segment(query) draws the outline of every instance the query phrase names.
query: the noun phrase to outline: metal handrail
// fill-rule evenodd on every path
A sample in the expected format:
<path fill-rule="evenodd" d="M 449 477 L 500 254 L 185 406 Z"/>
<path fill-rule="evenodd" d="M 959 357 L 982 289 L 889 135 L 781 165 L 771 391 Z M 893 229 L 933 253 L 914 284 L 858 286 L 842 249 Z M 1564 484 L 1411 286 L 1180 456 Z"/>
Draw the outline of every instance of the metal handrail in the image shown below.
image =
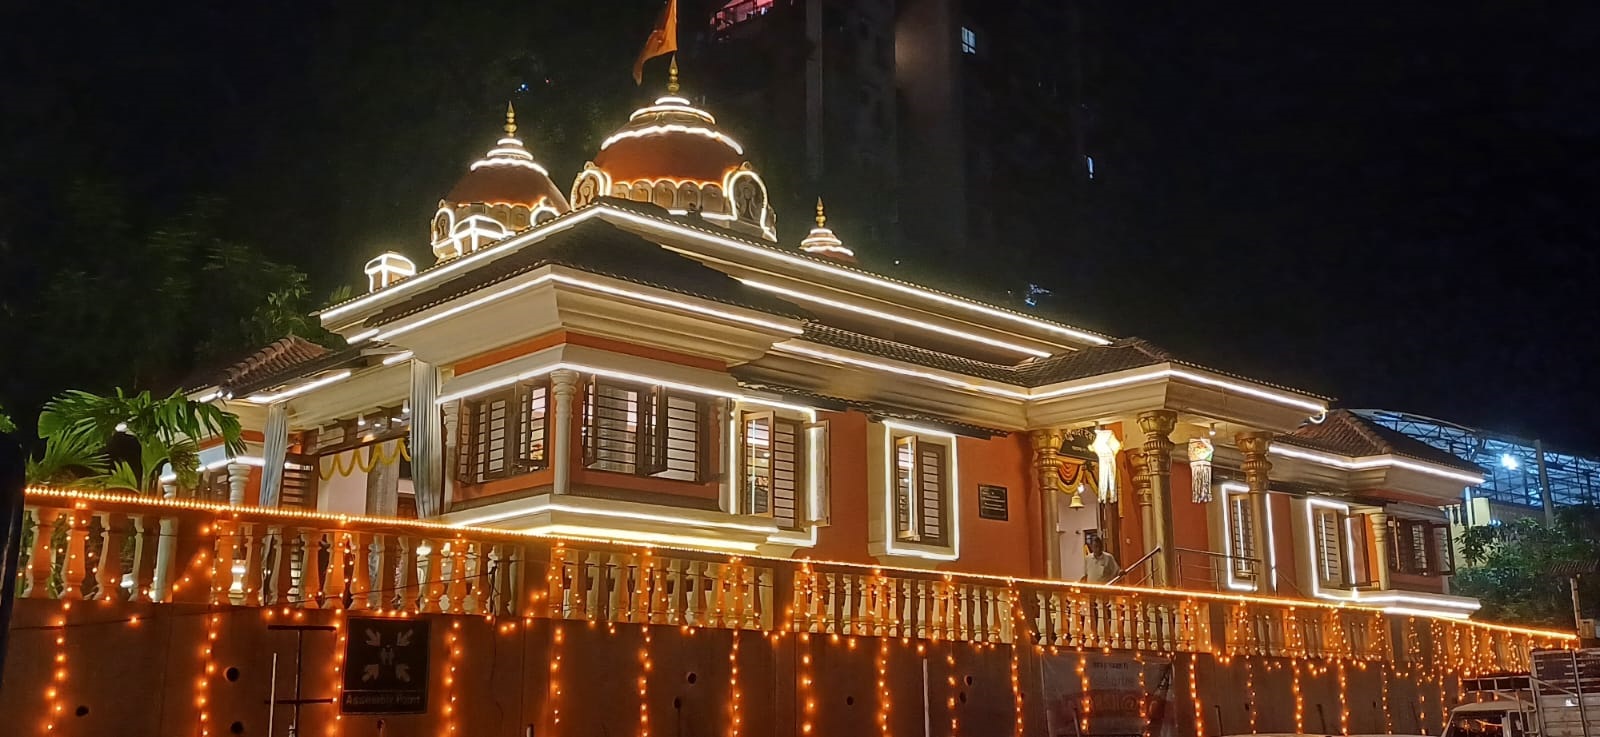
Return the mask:
<path fill-rule="evenodd" d="M 1106 582 L 1106 585 L 1112 585 L 1121 581 L 1128 573 L 1147 561 L 1162 550 L 1161 546 L 1157 546 L 1143 556 L 1132 564 L 1124 568 L 1115 576 L 1110 580 Z"/>

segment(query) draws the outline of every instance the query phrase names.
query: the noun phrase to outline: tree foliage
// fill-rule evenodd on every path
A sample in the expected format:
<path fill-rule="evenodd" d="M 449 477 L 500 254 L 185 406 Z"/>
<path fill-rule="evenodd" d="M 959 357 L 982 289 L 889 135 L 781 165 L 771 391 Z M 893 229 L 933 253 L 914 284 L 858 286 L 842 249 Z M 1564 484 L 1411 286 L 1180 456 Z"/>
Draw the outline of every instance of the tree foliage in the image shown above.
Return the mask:
<path fill-rule="evenodd" d="M 1461 546 L 1466 566 L 1454 576 L 1452 585 L 1455 593 L 1478 598 L 1483 604 L 1476 618 L 1502 622 L 1570 628 L 1574 624 L 1568 577 L 1563 571 L 1589 566 L 1600 560 L 1600 506 L 1583 506 L 1558 509 L 1554 525 L 1538 519 L 1520 519 L 1508 524 L 1472 528 L 1462 535 Z M 1600 576 L 1590 574 L 1581 578 L 1580 595 L 1586 606 L 1586 616 L 1593 616 L 1593 609 L 1600 600 Z"/>

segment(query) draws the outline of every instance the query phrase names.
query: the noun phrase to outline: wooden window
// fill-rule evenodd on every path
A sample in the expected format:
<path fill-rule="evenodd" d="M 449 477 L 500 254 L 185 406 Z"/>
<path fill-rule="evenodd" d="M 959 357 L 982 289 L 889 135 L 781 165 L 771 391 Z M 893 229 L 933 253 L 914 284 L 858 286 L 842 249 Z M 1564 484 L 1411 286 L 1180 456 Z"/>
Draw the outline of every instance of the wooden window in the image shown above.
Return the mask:
<path fill-rule="evenodd" d="M 948 523 L 950 488 L 948 473 L 948 446 L 911 435 L 893 437 L 895 519 L 898 539 L 932 545 L 946 545 L 949 536 Z"/>
<path fill-rule="evenodd" d="M 742 417 L 744 497 L 744 510 L 753 515 L 772 517 L 779 527 L 798 530 L 803 520 L 803 497 L 801 493 L 805 450 L 804 433 L 805 427 L 801 422 L 776 416 L 770 412 L 745 412 Z"/>
<path fill-rule="evenodd" d="M 549 395 L 547 386 L 542 384 L 520 384 L 499 392 L 463 401 L 460 423 L 460 439 L 457 456 L 457 479 L 464 483 L 481 483 L 487 480 L 510 477 L 547 466 L 548 407 Z"/>
<path fill-rule="evenodd" d="M 709 409 L 701 398 L 667 389 L 596 378 L 587 384 L 583 409 L 583 442 L 585 467 L 594 470 L 688 481 L 699 481 L 703 466 L 704 437 L 709 423 Z"/>
<path fill-rule="evenodd" d="M 1343 587 L 1348 585 L 1347 577 L 1345 548 L 1347 537 L 1345 530 L 1346 515 L 1339 510 L 1319 507 L 1312 510 L 1312 531 L 1318 581 L 1323 586 Z"/>
<path fill-rule="evenodd" d="M 1254 518 L 1250 498 L 1247 492 L 1229 492 L 1227 500 L 1228 506 L 1228 529 L 1227 533 L 1230 537 L 1232 558 L 1230 564 L 1236 577 L 1253 578 L 1256 570 L 1255 559 Z"/>
<path fill-rule="evenodd" d="M 1390 523 L 1389 564 L 1391 571 L 1416 575 L 1449 575 L 1453 573 L 1453 554 L 1448 525 L 1443 523 L 1404 519 L 1391 519 Z"/>

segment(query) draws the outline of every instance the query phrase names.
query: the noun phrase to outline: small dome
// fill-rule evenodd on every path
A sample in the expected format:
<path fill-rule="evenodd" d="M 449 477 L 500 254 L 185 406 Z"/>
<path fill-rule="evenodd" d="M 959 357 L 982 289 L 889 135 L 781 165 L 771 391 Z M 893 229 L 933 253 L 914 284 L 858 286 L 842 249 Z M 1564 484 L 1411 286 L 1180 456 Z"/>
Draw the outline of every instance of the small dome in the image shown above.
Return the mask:
<path fill-rule="evenodd" d="M 667 95 L 633 112 L 626 124 L 604 139 L 597 154 L 574 181 L 571 197 L 574 207 L 584 207 L 601 195 L 652 203 L 678 215 L 693 211 L 713 223 L 770 240 L 776 240 L 775 218 L 764 182 L 746 158 L 744 147 L 719 129 L 713 116 L 678 94 L 675 61 Z"/>
<path fill-rule="evenodd" d="M 826 217 L 822 198 L 817 199 L 815 222 L 816 226 L 800 243 L 800 250 L 809 254 L 850 264 L 856 264 L 856 258 L 853 250 L 847 247 L 843 243 L 826 224 Z"/>
<path fill-rule="evenodd" d="M 462 255 L 537 223 L 571 210 L 565 197 L 516 135 L 515 110 L 508 103 L 504 137 L 482 158 L 472 164 L 469 171 L 440 202 L 432 227 L 432 244 L 437 257 L 442 260 Z"/>

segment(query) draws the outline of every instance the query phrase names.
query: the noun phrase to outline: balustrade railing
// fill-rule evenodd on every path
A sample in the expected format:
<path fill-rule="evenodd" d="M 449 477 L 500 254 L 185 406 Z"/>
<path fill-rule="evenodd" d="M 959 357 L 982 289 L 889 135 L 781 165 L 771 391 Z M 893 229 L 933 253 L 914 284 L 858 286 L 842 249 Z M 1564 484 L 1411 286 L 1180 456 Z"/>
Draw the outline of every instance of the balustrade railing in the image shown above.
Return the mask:
<path fill-rule="evenodd" d="M 132 496 L 33 490 L 25 508 L 24 563 L 14 584 L 22 598 L 197 604 L 540 618 L 991 643 L 1032 643 L 1040 646 L 1401 662 L 1411 655 L 1413 635 L 1390 636 L 1398 619 L 1377 610 L 1168 590 L 1025 581 L 947 573 L 770 559 L 553 539 L 488 529 L 309 513 L 303 510 L 246 508 Z M 1535 646 L 1557 644 L 1520 633 L 1466 623 L 1451 623 L 1453 635 L 1484 661 L 1511 666 Z"/>

